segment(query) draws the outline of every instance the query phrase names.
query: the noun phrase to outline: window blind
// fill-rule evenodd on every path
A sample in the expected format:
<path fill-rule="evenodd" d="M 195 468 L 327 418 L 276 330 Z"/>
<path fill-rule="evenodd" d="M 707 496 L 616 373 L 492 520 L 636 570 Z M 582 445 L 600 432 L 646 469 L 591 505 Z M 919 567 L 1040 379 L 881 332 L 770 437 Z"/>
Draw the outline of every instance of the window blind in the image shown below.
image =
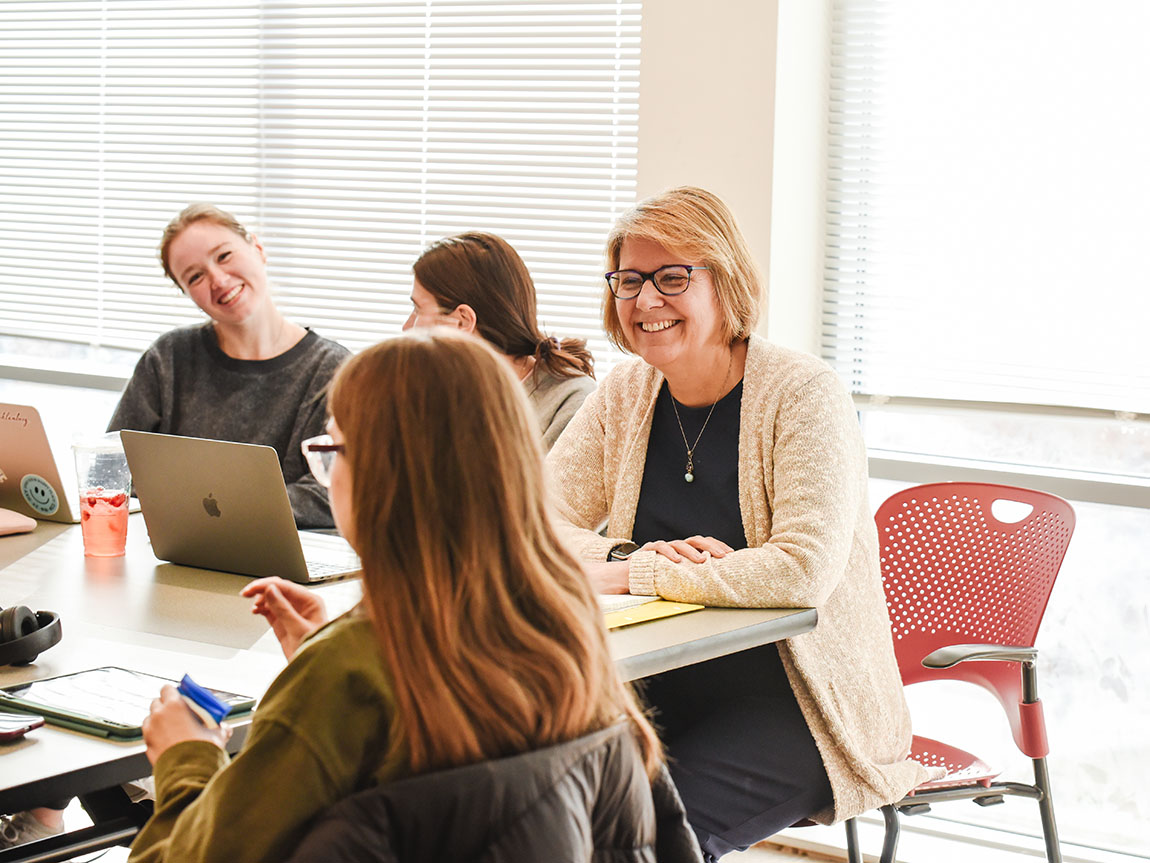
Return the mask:
<path fill-rule="evenodd" d="M 587 337 L 600 358 L 610 357 L 598 320 L 604 239 L 614 217 L 635 198 L 640 7 L 638 2 L 299 2 L 280 0 L 77 0 L 0 3 L 0 333 L 140 349 L 169 327 L 202 319 L 162 274 L 154 253 L 163 225 L 189 201 L 209 201 L 233 212 L 260 236 L 280 306 L 290 317 L 356 349 L 397 331 L 408 313 L 412 261 L 430 241 L 466 229 L 501 233 L 521 252 L 537 282 L 543 328 L 557 335 Z"/>
<path fill-rule="evenodd" d="M 1144 254 L 1150 232 L 1150 162 L 1150 106 L 1141 93 L 1150 67 L 1142 36 L 1150 25 L 1150 8 L 1137 0 L 1019 0 L 1008 4 L 979 0 L 917 2 L 836 0 L 833 8 L 823 351 L 856 393 L 1099 408 L 1121 412 L 1150 413 L 1150 377 L 1145 348 L 1150 305 Z"/>

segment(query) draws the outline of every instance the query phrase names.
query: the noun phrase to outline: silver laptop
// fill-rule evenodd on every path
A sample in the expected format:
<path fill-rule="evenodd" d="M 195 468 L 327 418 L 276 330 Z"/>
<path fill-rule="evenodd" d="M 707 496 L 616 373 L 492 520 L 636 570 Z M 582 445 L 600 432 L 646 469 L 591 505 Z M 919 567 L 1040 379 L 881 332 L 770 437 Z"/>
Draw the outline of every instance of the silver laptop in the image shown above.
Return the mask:
<path fill-rule="evenodd" d="M 360 563 L 349 545 L 341 537 L 297 531 L 276 450 L 265 446 L 124 430 L 121 436 L 155 557 L 178 564 L 259 577 L 276 575 L 305 584 L 359 573 Z"/>
<path fill-rule="evenodd" d="M 10 509 L 33 518 L 68 523 L 79 522 L 78 498 L 74 470 L 59 469 L 38 411 L 31 406 L 0 403 L 0 508 Z"/>

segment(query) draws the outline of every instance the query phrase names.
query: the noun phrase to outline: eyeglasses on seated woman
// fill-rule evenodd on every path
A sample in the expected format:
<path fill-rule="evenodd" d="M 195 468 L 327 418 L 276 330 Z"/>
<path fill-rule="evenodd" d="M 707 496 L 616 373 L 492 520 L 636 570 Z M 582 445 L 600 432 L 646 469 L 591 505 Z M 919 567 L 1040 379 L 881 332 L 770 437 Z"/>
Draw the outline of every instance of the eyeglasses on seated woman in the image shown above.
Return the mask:
<path fill-rule="evenodd" d="M 766 288 L 733 215 L 722 199 L 702 189 L 684 186 L 643 201 L 619 219 L 607 238 L 604 325 L 611 342 L 635 357 L 616 366 L 585 403 L 547 458 L 554 486 L 592 580 L 601 592 L 628 592 L 711 606 L 817 608 L 820 622 L 810 634 L 645 680 L 644 698 L 657 712 L 671 770 L 703 850 L 711 859 L 748 846 L 802 819 L 839 820 L 899 799 L 927 775 L 907 757 L 912 736 L 882 591 L 875 526 L 867 502 L 867 457 L 851 399 L 833 371 L 817 358 L 781 347 L 754 333 Z"/>
<path fill-rule="evenodd" d="M 561 784 L 569 808 L 605 807 L 586 837 L 565 817 L 532 834 L 585 842 L 617 859 L 654 860 L 655 812 L 651 778 L 661 774 L 662 755 L 654 733 L 613 667 L 598 601 L 580 564 L 556 537 L 544 483 L 542 447 L 522 389 L 506 360 L 478 338 L 437 327 L 391 339 L 355 355 L 337 373 L 329 393 L 328 439 L 308 441 L 303 448 L 320 482 L 329 487 L 334 521 L 362 559 L 362 602 L 332 621 L 317 593 L 278 578 L 255 580 L 242 591 L 271 625 L 289 661 L 260 702 L 242 750 L 228 763 L 221 732 L 202 726 L 173 689 L 165 688 L 143 728 L 148 756 L 155 768 L 156 813 L 133 843 L 132 861 L 273 861 L 291 857 L 320 815 L 337 804 L 373 800 L 397 782 L 536 752 L 550 778 L 538 786 L 542 813 L 555 803 L 547 789 Z M 500 810 L 502 795 L 494 793 L 470 804 L 423 812 L 419 843 L 474 830 L 505 851 L 517 846 L 518 814 Z M 621 726 L 626 732 L 573 758 L 571 746 L 586 746 L 589 734 Z M 386 832 L 396 825 L 350 823 L 342 836 Z M 324 841 L 316 860 L 352 860 Z M 691 840 L 679 859 L 699 859 L 684 819 L 681 830 Z M 462 790 L 447 784 L 435 799 L 454 800 Z M 382 838 L 367 859 L 388 860 Z M 506 782 L 528 781 L 512 771 Z"/>

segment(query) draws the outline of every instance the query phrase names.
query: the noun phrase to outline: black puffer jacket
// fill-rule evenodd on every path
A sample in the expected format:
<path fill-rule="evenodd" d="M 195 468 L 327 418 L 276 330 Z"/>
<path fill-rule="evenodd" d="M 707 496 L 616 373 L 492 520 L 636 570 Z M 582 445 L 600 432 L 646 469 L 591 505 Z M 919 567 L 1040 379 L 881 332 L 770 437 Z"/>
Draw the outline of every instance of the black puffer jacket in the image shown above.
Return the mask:
<path fill-rule="evenodd" d="M 319 818 L 289 863 L 527 863 L 699 863 L 700 853 L 674 786 L 664 768 L 652 787 L 643 768 L 640 753 L 627 724 L 619 724 L 574 741 L 496 761 L 485 762 L 390 783 L 354 795 L 338 803 Z"/>

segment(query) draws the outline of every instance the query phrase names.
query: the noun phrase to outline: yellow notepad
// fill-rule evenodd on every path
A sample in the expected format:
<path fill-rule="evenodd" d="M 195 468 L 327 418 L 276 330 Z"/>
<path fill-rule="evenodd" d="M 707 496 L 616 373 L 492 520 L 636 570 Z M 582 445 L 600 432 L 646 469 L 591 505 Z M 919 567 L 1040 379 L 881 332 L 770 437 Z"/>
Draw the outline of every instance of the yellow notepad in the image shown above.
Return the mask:
<path fill-rule="evenodd" d="M 631 608 L 606 613 L 604 617 L 607 628 L 612 629 L 675 615 L 703 609 L 702 605 L 674 602 L 663 600 L 656 600 Z"/>

